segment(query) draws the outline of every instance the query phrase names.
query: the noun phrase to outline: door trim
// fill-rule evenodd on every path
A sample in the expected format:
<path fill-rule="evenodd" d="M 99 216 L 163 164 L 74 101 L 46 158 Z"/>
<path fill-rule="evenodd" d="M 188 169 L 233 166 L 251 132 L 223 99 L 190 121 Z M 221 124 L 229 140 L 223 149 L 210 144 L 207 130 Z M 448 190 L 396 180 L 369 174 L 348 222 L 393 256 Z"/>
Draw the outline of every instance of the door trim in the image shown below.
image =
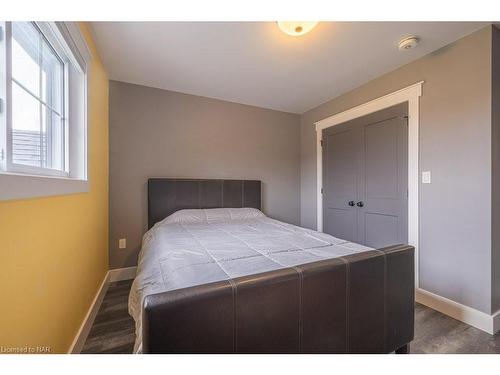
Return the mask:
<path fill-rule="evenodd" d="M 323 229 L 323 199 L 321 191 L 323 183 L 322 162 L 322 148 L 321 144 L 322 132 L 325 129 L 369 114 L 404 102 L 408 102 L 408 223 L 408 241 L 415 249 L 415 282 L 417 289 L 419 285 L 419 254 L 418 250 L 419 236 L 419 116 L 419 99 L 422 94 L 422 86 L 425 81 L 421 81 L 407 87 L 323 119 L 315 123 L 317 139 L 317 230 L 322 233 Z"/>

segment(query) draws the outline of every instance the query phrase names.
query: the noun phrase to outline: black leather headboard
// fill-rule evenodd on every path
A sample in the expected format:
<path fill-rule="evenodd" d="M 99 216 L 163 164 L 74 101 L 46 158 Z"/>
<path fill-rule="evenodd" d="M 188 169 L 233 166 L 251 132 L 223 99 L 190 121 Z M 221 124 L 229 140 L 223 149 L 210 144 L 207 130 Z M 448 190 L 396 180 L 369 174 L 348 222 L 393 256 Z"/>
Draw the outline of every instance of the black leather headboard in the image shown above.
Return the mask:
<path fill-rule="evenodd" d="M 182 179 L 160 178 L 150 178 L 148 181 L 148 227 L 151 228 L 154 224 L 175 212 L 182 209 L 223 208 L 233 208 L 248 207 L 261 209 L 261 182 L 256 180 L 232 180 L 210 179 Z"/>

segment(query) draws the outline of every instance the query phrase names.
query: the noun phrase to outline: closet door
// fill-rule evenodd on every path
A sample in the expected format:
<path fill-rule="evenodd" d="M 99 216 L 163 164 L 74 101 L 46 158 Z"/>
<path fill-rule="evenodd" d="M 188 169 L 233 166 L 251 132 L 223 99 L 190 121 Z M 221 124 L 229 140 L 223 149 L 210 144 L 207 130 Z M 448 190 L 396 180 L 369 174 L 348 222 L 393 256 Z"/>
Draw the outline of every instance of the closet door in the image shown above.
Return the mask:
<path fill-rule="evenodd" d="M 376 248 L 402 243 L 407 243 L 408 239 L 407 211 L 408 207 L 407 187 L 408 179 L 408 156 L 407 143 L 408 133 L 406 113 L 406 105 L 400 105 L 374 114 L 361 124 L 362 132 L 361 138 L 362 142 L 360 153 L 361 157 L 361 165 L 358 178 L 359 183 L 357 207 L 358 211 L 358 242 Z"/>
<path fill-rule="evenodd" d="M 323 231 L 339 238 L 358 243 L 358 225 L 357 210 L 355 205 L 358 194 L 359 146 L 360 127 L 353 127 L 351 123 L 345 123 L 326 129 L 323 133 Z"/>
<path fill-rule="evenodd" d="M 408 175 L 407 170 L 407 105 L 402 104 L 323 130 L 323 189 L 324 231 L 337 237 L 376 248 L 407 242 L 407 209 L 408 205 L 407 188 Z"/>

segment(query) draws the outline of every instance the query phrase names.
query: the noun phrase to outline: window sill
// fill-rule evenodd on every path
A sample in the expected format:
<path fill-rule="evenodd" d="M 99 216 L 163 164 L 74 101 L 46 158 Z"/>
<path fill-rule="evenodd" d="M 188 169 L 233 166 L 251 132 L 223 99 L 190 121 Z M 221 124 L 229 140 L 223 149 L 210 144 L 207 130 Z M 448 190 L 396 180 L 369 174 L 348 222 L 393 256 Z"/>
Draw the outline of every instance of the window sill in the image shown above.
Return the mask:
<path fill-rule="evenodd" d="M 0 201 L 43 197 L 83 193 L 87 193 L 89 189 L 88 180 L 83 180 L 60 176 L 48 176 L 24 174 L 5 172 L 0 172 Z"/>

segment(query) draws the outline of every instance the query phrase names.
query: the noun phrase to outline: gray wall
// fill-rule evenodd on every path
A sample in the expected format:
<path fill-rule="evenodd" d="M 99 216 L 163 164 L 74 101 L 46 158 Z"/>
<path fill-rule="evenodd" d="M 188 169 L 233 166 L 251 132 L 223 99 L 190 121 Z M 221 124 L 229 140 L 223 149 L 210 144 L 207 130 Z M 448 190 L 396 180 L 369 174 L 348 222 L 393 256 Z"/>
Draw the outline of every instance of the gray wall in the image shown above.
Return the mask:
<path fill-rule="evenodd" d="M 300 220 L 299 194 L 300 174 L 300 115 L 293 114 L 178 93 L 119 82 L 110 81 L 110 269 L 135 265 L 143 233 L 147 229 L 146 182 L 148 177 L 225 178 L 244 179 L 260 179 L 263 183 L 263 211 L 270 216 L 288 222 L 298 224 Z M 118 238 L 127 238 L 127 250 L 118 250 Z"/>
<path fill-rule="evenodd" d="M 488 27 L 466 37 L 444 48 L 374 80 L 303 114 L 301 121 L 301 225 L 316 229 L 316 150 L 314 122 L 417 82 L 424 79 L 423 94 L 420 101 L 420 170 L 430 170 L 432 174 L 432 184 L 420 185 L 420 287 L 424 289 L 487 313 L 491 313 L 491 204 L 492 200 L 491 181 L 492 160 L 491 155 L 491 38 L 492 28 Z"/>
<path fill-rule="evenodd" d="M 493 26 L 492 41 L 492 229 L 492 313 L 500 309 L 500 30 Z"/>

